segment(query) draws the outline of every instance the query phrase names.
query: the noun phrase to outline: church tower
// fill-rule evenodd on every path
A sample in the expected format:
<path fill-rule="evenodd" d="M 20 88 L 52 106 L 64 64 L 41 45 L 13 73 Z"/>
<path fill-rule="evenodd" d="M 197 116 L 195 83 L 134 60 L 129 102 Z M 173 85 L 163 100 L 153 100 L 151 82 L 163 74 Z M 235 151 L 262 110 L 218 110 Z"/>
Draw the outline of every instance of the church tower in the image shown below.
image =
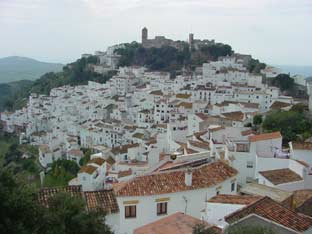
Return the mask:
<path fill-rule="evenodd" d="M 194 46 L 194 35 L 195 34 L 191 33 L 189 35 L 189 46 L 190 50 L 192 50 Z"/>
<path fill-rule="evenodd" d="M 143 46 L 144 44 L 148 39 L 148 31 L 146 27 L 145 26 L 142 30 L 142 42 Z"/>
<path fill-rule="evenodd" d="M 312 115 L 312 81 L 310 80 L 308 80 L 308 84 L 307 82 L 308 86 L 309 101 L 308 108 L 309 106 L 309 111 Z"/>

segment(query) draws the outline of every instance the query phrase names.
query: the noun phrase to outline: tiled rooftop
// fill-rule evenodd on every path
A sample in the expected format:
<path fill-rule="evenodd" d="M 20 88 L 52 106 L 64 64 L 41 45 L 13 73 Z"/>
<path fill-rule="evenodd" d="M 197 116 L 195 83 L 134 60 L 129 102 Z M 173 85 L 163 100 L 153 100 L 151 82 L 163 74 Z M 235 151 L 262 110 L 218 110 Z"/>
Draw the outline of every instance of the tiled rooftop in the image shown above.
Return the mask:
<path fill-rule="evenodd" d="M 84 192 L 88 211 L 93 211 L 102 212 L 107 214 L 119 212 L 118 204 L 113 190 L 103 190 L 99 191 L 96 191 Z"/>
<path fill-rule="evenodd" d="M 305 216 L 299 214 L 291 210 L 286 208 L 277 202 L 268 197 L 265 197 L 225 217 L 225 221 L 231 224 L 232 223 L 251 214 L 255 214 L 262 217 L 270 220 L 283 226 L 299 232 L 303 232 L 312 226 L 312 218 Z"/>
<path fill-rule="evenodd" d="M 69 193 L 71 196 L 76 197 L 82 198 L 82 191 L 81 186 L 68 186 L 64 187 L 60 187 L 48 188 L 41 188 L 38 194 L 38 200 L 40 204 L 46 207 L 49 207 L 49 199 L 57 194 L 62 192 Z"/>
<path fill-rule="evenodd" d="M 192 234 L 193 232 L 193 227 L 196 225 L 201 224 L 207 227 L 211 227 L 213 231 L 215 231 L 216 234 L 221 233 L 221 229 L 218 228 L 214 226 L 212 226 L 205 222 L 188 215 L 179 212 L 170 215 L 156 221 L 143 226 L 138 228 L 134 230 L 134 234 Z"/>
<path fill-rule="evenodd" d="M 106 190 L 87 192 L 82 192 L 81 186 L 65 186 L 67 187 L 44 188 L 39 191 L 38 195 L 38 199 L 39 203 L 45 207 L 49 207 L 49 199 L 59 193 L 64 192 L 69 194 L 74 197 L 85 199 L 88 211 L 94 211 L 108 213 L 115 213 L 119 211 L 117 201 L 113 190 Z"/>
<path fill-rule="evenodd" d="M 207 202 L 212 203 L 216 203 L 233 204 L 237 204 L 248 205 L 262 198 L 261 196 L 240 195 L 234 195 L 220 194 L 218 195 L 217 195 L 208 200 Z"/>
<path fill-rule="evenodd" d="M 236 175 L 237 171 L 233 168 L 226 164 L 219 161 L 197 167 L 192 170 L 192 186 L 186 186 L 184 181 L 185 175 L 185 170 L 178 170 L 166 172 L 160 172 L 152 174 L 140 176 L 136 177 L 129 181 L 117 192 L 117 196 L 145 196 L 157 194 L 161 194 L 172 193 L 203 188 L 214 186 Z"/>
<path fill-rule="evenodd" d="M 280 138 L 282 137 L 280 133 L 281 132 L 273 132 L 271 133 L 266 133 L 257 135 L 249 136 L 249 141 L 254 142 L 258 141 L 262 141 L 267 140 Z"/>
<path fill-rule="evenodd" d="M 283 168 L 285 169 L 280 169 L 264 171 L 260 171 L 259 173 L 268 180 L 275 185 L 277 185 L 287 183 L 294 182 L 302 180 L 302 177 L 293 171 L 288 168 Z"/>
<path fill-rule="evenodd" d="M 83 173 L 92 174 L 97 168 L 97 167 L 90 165 L 85 165 L 87 166 L 82 166 L 79 171 L 79 173 Z"/>

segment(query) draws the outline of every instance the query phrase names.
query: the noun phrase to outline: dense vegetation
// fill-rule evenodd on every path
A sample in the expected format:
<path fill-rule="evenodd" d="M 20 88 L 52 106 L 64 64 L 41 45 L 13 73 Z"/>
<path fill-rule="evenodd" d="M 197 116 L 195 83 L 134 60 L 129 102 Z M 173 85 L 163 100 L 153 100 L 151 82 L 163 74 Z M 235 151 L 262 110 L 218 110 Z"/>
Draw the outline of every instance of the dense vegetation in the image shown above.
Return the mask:
<path fill-rule="evenodd" d="M 305 140 L 310 137 L 312 137 L 312 121 L 306 115 L 304 111 L 303 106 L 299 104 L 294 106 L 290 111 L 286 111 L 278 110 L 280 111 L 275 111 L 267 115 L 262 125 L 264 130 L 268 132 L 280 131 L 283 137 L 284 143 L 288 143 L 290 141 L 301 140 Z"/>
<path fill-rule="evenodd" d="M 295 83 L 293 78 L 292 78 L 287 74 L 279 74 L 279 75 L 272 79 L 272 83 L 270 83 L 274 86 L 279 87 L 281 91 L 291 91 L 292 88 L 293 90 Z"/>
<path fill-rule="evenodd" d="M 307 98 L 307 96 L 306 87 L 301 86 L 295 83 L 294 79 L 288 74 L 280 74 L 275 77 L 276 78 L 268 79 L 267 78 L 267 83 L 272 86 L 278 87 L 285 95 L 289 95 L 296 98 Z"/>
<path fill-rule="evenodd" d="M 22 81 L 0 84 L 0 111 L 2 111 L 5 109 L 12 110 L 14 107 L 14 109 L 18 109 L 25 105 L 26 104 L 29 91 L 28 91 L 32 85 L 33 81 L 23 80 Z"/>
<path fill-rule="evenodd" d="M 41 169 L 39 164 L 37 160 L 38 154 L 37 148 L 33 146 L 29 145 L 19 145 L 18 138 L 14 136 L 10 135 L 4 135 L 0 137 L 0 168 L 4 168 L 11 171 L 12 174 L 18 179 L 24 182 L 24 183 L 31 184 L 35 186 L 40 186 L 39 172 Z"/>
<path fill-rule="evenodd" d="M 14 136 L 6 134 L 6 135 L 0 137 L 0 166 L 8 170 L 17 178 L 25 183 L 38 187 L 41 185 L 39 173 L 43 170 L 38 161 L 38 151 L 37 147 L 29 145 L 19 145 L 18 138 Z M 50 166 L 50 170 L 46 174 L 43 182 L 45 187 L 62 186 L 68 185 L 68 182 L 76 176 L 79 168 L 76 162 L 65 160 L 59 160 L 54 162 Z"/>
<path fill-rule="evenodd" d="M 224 56 L 231 55 L 233 52 L 231 46 L 219 43 L 220 44 L 208 45 L 204 46 L 197 50 L 190 51 L 187 43 L 185 44 L 183 49 L 179 50 L 173 47 L 168 46 L 159 48 L 144 48 L 138 42 L 134 42 L 125 45 L 127 47 L 118 49 L 115 52 L 122 56 L 121 57 L 119 65 L 122 66 L 132 66 L 130 65 L 145 66 L 152 70 L 168 71 L 173 72 L 177 70 L 180 70 L 184 67 L 191 67 L 196 65 L 200 65 L 204 62 L 206 62 L 209 60 L 217 60 L 220 56 Z"/>
<path fill-rule="evenodd" d="M 111 72 L 104 75 L 99 74 L 94 72 L 89 69 L 89 64 L 97 64 L 97 57 L 91 56 L 92 57 L 78 59 L 76 62 L 69 64 L 64 67 L 62 72 L 55 73 L 53 72 L 47 73 L 37 80 L 33 82 L 29 81 L 22 81 L 13 83 L 3 84 L 0 85 L 0 111 L 3 111 L 5 109 L 11 111 L 19 108 L 25 105 L 27 101 L 28 96 L 32 93 L 49 94 L 50 90 L 56 87 L 67 85 L 80 85 L 87 84 L 88 81 L 95 81 L 100 83 L 104 83 L 112 77 L 116 72 Z"/>
<path fill-rule="evenodd" d="M 49 208 L 45 208 L 39 205 L 37 201 L 37 192 L 32 188 L 16 180 L 11 173 L 0 167 L 0 233 L 21 234 L 99 234 L 111 234 L 110 228 L 103 223 L 103 219 L 100 213 L 86 212 L 84 201 L 78 198 L 72 197 L 68 194 L 59 194 L 50 199 L 49 204 Z"/>
<path fill-rule="evenodd" d="M 261 63 L 259 60 L 255 59 L 251 59 L 248 64 L 247 66 L 247 70 L 251 73 L 255 73 L 256 74 L 260 73 L 260 71 L 266 67 L 266 64 L 265 63 Z"/>
<path fill-rule="evenodd" d="M 75 162 L 67 160 L 58 160 L 53 162 L 51 166 L 51 170 L 45 175 L 44 184 L 44 186 L 49 187 L 61 186 L 65 186 L 69 184 L 67 183 L 76 176 L 79 170 L 79 166 Z"/>

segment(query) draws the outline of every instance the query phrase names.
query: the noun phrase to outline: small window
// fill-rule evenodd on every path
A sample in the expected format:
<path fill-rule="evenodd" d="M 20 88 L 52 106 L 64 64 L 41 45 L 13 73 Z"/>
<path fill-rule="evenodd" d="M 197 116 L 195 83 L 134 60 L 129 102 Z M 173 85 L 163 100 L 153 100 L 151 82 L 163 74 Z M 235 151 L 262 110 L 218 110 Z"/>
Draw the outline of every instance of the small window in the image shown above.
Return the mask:
<path fill-rule="evenodd" d="M 163 215 L 167 214 L 167 202 L 162 202 L 164 203 L 157 203 L 157 215 L 160 216 L 158 215 Z"/>
<path fill-rule="evenodd" d="M 216 192 L 216 195 L 219 195 L 220 193 L 220 191 L 218 189 Z"/>
<path fill-rule="evenodd" d="M 130 206 L 125 206 L 125 218 L 136 218 L 136 205 L 132 205 Z"/>
<path fill-rule="evenodd" d="M 247 168 L 253 168 L 253 162 L 251 161 L 247 161 Z"/>
<path fill-rule="evenodd" d="M 232 182 L 231 185 L 231 190 L 232 192 L 235 191 L 235 182 Z"/>

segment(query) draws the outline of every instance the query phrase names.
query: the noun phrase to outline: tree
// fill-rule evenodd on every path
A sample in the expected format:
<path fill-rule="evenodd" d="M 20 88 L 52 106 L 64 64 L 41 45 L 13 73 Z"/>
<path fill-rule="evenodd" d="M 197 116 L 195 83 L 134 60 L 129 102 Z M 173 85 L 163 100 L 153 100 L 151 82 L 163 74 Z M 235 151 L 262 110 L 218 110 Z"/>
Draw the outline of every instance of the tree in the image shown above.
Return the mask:
<path fill-rule="evenodd" d="M 272 85 L 278 87 L 283 91 L 290 91 L 294 88 L 295 84 L 294 79 L 292 78 L 287 74 L 279 74 L 279 75 L 272 79 Z"/>
<path fill-rule="evenodd" d="M 15 143 L 11 145 L 6 153 L 4 157 L 4 164 L 5 166 L 11 163 L 12 162 L 18 161 L 21 158 L 22 154 L 18 149 L 18 145 L 19 144 Z"/>
<path fill-rule="evenodd" d="M 109 227 L 106 224 L 105 226 L 103 217 L 100 213 L 94 212 L 87 212 L 85 208 L 85 203 L 81 198 L 73 197 L 66 193 L 60 193 L 52 197 L 49 201 L 49 206 L 48 213 L 46 217 L 48 221 L 48 225 L 51 229 L 51 233 L 60 234 L 110 234 L 112 233 Z"/>
<path fill-rule="evenodd" d="M 42 227 L 43 222 L 42 218 L 43 214 L 43 211 L 34 200 L 35 197 L 32 189 L 24 185 L 17 182 L 9 171 L 3 168 L 0 168 L 0 233 L 21 234 L 27 234 L 31 233 L 36 234 L 42 233 L 43 225 Z"/>
<path fill-rule="evenodd" d="M 256 115 L 255 115 L 253 119 L 253 123 L 254 125 L 258 125 L 262 124 L 262 115 L 258 114 Z"/>
<path fill-rule="evenodd" d="M 65 193 L 61 193 L 56 195 L 49 200 L 49 208 L 41 207 L 38 202 L 36 190 L 20 182 L 17 182 L 11 173 L 6 169 L 0 167 L 0 233 L 21 234 L 101 234 L 110 234 L 112 233 L 110 229 L 104 222 L 104 218 L 103 214 L 92 212 L 87 212 L 85 208 L 85 204 L 82 199 L 73 197 L 69 194 Z"/>
<path fill-rule="evenodd" d="M 283 137 L 284 143 L 291 141 L 297 140 L 299 136 L 304 137 L 302 138 L 307 138 L 312 135 L 312 121 L 310 120 L 302 113 L 294 111 L 283 111 L 279 110 L 271 113 L 267 115 L 264 121 L 262 126 L 265 131 L 270 132 L 276 131 L 280 131 Z"/>
<path fill-rule="evenodd" d="M 266 67 L 266 64 L 264 63 L 259 62 L 261 61 L 254 59 L 252 59 L 248 62 L 247 69 L 249 72 L 257 74 L 261 72 L 260 71 Z"/>

